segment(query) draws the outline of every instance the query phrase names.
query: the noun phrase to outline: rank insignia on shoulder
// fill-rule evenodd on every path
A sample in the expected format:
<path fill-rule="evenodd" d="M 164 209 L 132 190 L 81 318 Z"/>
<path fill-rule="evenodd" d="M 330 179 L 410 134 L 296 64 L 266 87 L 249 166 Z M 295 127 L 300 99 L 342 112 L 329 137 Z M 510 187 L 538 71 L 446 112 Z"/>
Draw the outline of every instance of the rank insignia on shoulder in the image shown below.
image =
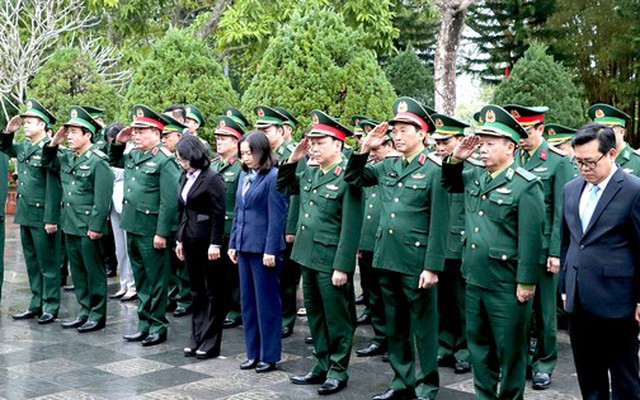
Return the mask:
<path fill-rule="evenodd" d="M 78 169 L 85 170 L 89 170 L 91 167 L 88 165 L 82 165 L 78 167 L 80 168 Z"/>
<path fill-rule="evenodd" d="M 544 167 L 537 167 L 532 170 L 535 172 L 544 172 L 548 170 L 548 168 Z"/>
<path fill-rule="evenodd" d="M 420 173 L 415 174 L 411 175 L 411 178 L 416 179 L 424 179 L 425 177 L 425 175 Z"/>
<path fill-rule="evenodd" d="M 173 154 L 165 147 L 156 148 L 154 149 L 156 152 L 152 154 L 156 155 L 158 149 L 166 156 L 169 157 L 173 157 Z"/>
<path fill-rule="evenodd" d="M 337 166 L 334 171 L 334 174 L 337 176 L 339 176 L 342 170 L 341 166 Z"/>
<path fill-rule="evenodd" d="M 633 169 L 627 168 L 623 168 L 623 171 L 629 174 L 633 174 L 634 173 Z"/>
<path fill-rule="evenodd" d="M 540 158 L 545 161 L 547 160 L 547 151 L 543 149 L 544 150 L 541 150 L 540 154 Z"/>
<path fill-rule="evenodd" d="M 554 146 L 549 146 L 549 150 L 556 154 L 557 154 L 563 157 L 568 156 L 568 153 Z"/>
<path fill-rule="evenodd" d="M 423 153 L 422 153 L 419 158 L 418 160 L 419 164 L 423 165 L 426 160 L 427 156 Z"/>
<path fill-rule="evenodd" d="M 506 172 L 506 175 L 507 179 L 512 179 L 512 178 L 514 174 L 514 170 L 512 168 L 508 168 Z"/>
<path fill-rule="evenodd" d="M 107 154 L 106 154 L 102 151 L 98 149 L 94 149 L 93 152 L 95 154 L 101 158 L 108 158 Z"/>
<path fill-rule="evenodd" d="M 230 164 L 228 165 L 232 165 L 236 162 L 236 158 L 234 157 L 233 157 L 231 158 L 230 158 L 228 162 Z"/>
<path fill-rule="evenodd" d="M 515 172 L 526 180 L 530 182 L 535 180 L 536 178 L 537 180 L 537 176 L 532 173 L 521 167 L 518 167 Z"/>
<path fill-rule="evenodd" d="M 498 188 L 496 190 L 497 193 L 505 194 L 509 194 L 513 192 L 510 189 L 502 187 Z"/>
<path fill-rule="evenodd" d="M 327 184 L 326 187 L 326 188 L 330 190 L 335 191 L 339 190 L 339 187 L 335 185 L 331 184 Z"/>
<path fill-rule="evenodd" d="M 155 147 L 152 151 L 152 155 L 156 155 L 157 154 L 159 150 L 158 147 Z"/>
<path fill-rule="evenodd" d="M 439 166 L 442 166 L 442 159 L 433 153 L 429 153 L 427 157 L 428 157 L 428 159 L 434 163 Z"/>
<path fill-rule="evenodd" d="M 145 164 L 151 167 L 153 167 L 157 166 L 157 163 L 150 161 Z"/>

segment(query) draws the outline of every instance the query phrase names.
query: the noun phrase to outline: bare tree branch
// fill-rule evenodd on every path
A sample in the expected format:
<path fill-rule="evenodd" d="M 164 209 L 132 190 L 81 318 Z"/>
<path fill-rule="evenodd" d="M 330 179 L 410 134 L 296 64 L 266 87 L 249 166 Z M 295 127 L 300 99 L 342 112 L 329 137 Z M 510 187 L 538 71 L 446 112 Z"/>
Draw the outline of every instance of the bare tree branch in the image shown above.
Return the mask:
<path fill-rule="evenodd" d="M 216 31 L 221 17 L 225 10 L 233 4 L 234 0 L 217 0 L 213 7 L 212 14 L 209 20 L 204 26 L 201 31 L 196 34 L 198 39 L 205 39 Z"/>

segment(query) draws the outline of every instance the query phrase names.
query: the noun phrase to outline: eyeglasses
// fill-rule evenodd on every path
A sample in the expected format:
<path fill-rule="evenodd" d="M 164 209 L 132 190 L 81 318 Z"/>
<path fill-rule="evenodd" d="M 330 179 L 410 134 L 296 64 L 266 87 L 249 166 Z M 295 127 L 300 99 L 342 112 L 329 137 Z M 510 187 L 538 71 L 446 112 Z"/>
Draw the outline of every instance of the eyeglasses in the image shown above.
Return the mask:
<path fill-rule="evenodd" d="M 603 153 L 599 158 L 594 161 L 582 160 L 576 158 L 576 163 L 579 168 L 583 168 L 587 170 L 593 170 L 597 165 L 599 161 L 603 159 L 606 154 L 607 153 Z"/>

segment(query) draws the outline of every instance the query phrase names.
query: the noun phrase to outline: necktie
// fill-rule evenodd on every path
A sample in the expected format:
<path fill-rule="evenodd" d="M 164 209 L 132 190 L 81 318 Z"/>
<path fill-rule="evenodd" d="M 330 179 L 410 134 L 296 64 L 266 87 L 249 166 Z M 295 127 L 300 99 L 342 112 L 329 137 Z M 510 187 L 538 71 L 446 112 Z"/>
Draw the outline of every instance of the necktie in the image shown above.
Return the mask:
<path fill-rule="evenodd" d="M 527 151 L 522 150 L 521 159 L 521 166 L 525 166 L 529 158 L 529 152 Z"/>
<path fill-rule="evenodd" d="M 583 212 L 581 220 L 583 232 L 585 231 L 589 223 L 597 204 L 598 200 L 598 193 L 601 189 L 596 185 L 592 185 L 591 192 L 588 199 Z"/>

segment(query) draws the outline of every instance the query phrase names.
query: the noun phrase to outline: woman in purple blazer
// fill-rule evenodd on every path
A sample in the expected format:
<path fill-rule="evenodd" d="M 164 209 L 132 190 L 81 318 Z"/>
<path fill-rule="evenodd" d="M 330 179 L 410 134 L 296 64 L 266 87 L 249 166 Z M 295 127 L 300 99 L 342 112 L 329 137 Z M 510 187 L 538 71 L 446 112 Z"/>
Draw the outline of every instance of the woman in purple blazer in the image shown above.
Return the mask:
<path fill-rule="evenodd" d="M 259 131 L 252 131 L 239 141 L 239 152 L 243 170 L 240 174 L 234 212 L 234 217 L 230 239 L 228 255 L 233 262 L 239 264 L 242 315 L 243 321 L 247 354 L 247 360 L 240 365 L 241 369 L 254 369 L 259 373 L 275 370 L 281 354 L 281 304 L 279 294 L 279 274 L 282 263 L 282 253 L 285 248 L 284 232 L 288 203 L 288 197 L 276 191 L 277 169 L 277 160 L 264 133 Z"/>

